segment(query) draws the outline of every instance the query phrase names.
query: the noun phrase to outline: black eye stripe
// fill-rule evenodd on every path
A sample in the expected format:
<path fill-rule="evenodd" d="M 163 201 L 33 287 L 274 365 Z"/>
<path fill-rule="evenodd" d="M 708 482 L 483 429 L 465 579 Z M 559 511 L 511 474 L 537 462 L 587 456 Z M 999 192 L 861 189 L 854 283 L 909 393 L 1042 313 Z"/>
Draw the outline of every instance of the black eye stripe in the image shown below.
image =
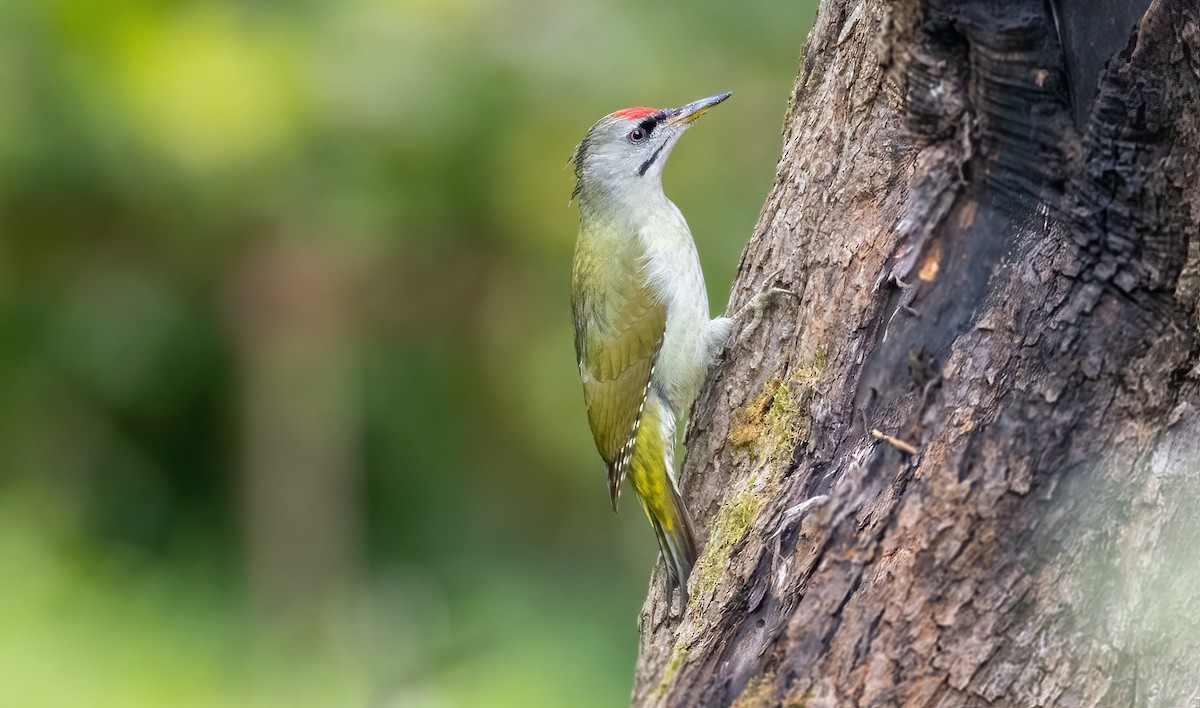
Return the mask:
<path fill-rule="evenodd" d="M 649 116 L 639 123 L 639 127 L 645 131 L 647 135 L 651 134 L 657 126 L 665 117 L 664 112 L 660 111 Z"/>

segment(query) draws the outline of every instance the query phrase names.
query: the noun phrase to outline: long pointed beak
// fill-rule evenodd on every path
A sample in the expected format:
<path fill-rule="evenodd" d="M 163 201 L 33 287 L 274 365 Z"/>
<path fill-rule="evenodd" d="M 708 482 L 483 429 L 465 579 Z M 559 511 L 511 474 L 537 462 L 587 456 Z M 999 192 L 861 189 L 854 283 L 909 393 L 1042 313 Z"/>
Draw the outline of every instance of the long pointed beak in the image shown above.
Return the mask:
<path fill-rule="evenodd" d="M 673 126 L 681 124 L 689 125 L 711 108 L 730 97 L 733 92 L 726 92 L 697 100 L 675 109 L 668 109 L 664 124 Z"/>

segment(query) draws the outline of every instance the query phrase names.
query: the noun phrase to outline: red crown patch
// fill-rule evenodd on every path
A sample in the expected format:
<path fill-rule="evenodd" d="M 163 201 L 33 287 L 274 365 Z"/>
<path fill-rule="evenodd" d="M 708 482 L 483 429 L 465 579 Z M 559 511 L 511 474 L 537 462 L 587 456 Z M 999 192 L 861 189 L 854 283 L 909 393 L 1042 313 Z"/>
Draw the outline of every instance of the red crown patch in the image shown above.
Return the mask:
<path fill-rule="evenodd" d="M 630 107 L 614 112 L 613 117 L 632 120 L 639 120 L 658 112 L 658 109 L 645 107 Z"/>

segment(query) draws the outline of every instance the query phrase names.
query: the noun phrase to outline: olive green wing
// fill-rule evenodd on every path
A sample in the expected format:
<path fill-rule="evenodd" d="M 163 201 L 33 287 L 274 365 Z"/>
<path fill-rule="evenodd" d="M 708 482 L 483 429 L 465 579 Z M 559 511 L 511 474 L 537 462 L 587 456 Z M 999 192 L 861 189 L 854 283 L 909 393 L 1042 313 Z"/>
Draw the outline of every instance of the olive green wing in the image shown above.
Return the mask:
<path fill-rule="evenodd" d="M 646 282 L 642 254 L 634 239 L 629 239 L 634 244 L 599 254 L 587 252 L 577 246 L 573 283 L 572 307 L 574 320 L 576 353 L 582 379 L 589 423 L 598 449 L 607 466 L 610 498 L 616 510 L 621 485 L 627 470 L 636 433 L 666 325 L 666 307 Z"/>

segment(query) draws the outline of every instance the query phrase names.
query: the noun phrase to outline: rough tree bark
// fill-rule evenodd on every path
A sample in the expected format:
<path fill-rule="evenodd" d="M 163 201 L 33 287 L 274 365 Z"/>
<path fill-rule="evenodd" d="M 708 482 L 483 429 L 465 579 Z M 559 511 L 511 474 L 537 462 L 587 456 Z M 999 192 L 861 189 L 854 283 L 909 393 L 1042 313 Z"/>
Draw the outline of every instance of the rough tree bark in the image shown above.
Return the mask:
<path fill-rule="evenodd" d="M 774 309 L 756 333 L 727 352 L 694 410 L 684 470 L 704 545 L 683 612 L 668 611 L 658 568 L 640 620 L 641 643 L 632 701 L 640 705 L 1200 706 L 1200 176 L 1200 1 L 1186 0 L 825 0 L 808 40 L 785 127 L 777 178 L 743 258 L 733 300 L 741 302 L 771 273 L 801 296 Z"/>

